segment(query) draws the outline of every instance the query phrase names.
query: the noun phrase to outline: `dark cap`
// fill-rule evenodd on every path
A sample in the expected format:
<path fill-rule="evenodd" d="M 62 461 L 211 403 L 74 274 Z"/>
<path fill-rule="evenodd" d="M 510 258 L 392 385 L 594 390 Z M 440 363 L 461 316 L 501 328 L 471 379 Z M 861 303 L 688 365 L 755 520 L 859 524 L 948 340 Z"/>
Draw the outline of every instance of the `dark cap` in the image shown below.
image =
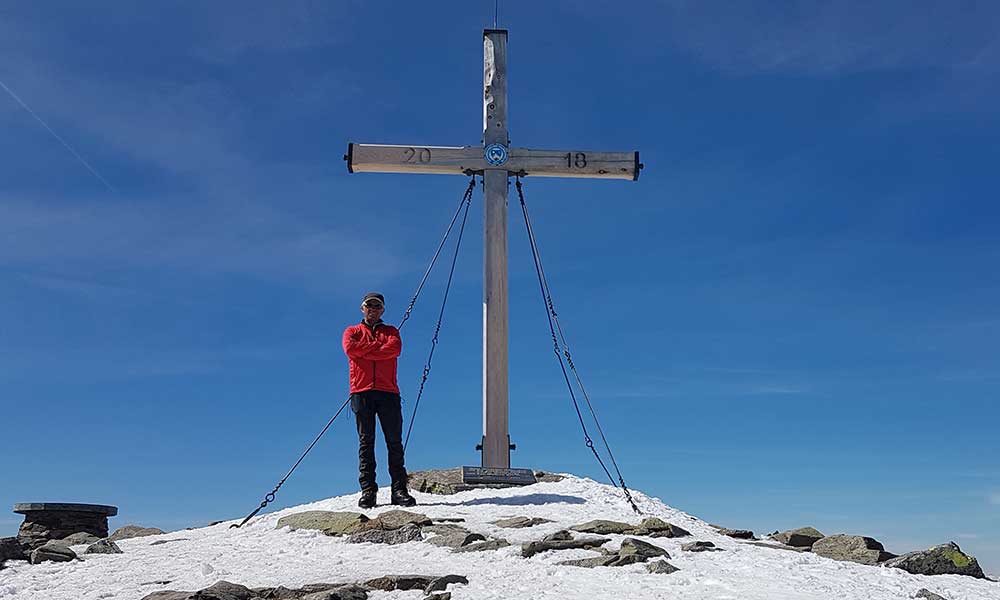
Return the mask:
<path fill-rule="evenodd" d="M 384 296 L 380 293 L 373 292 L 369 292 L 364 296 L 362 300 L 362 305 L 366 302 L 371 299 L 377 300 L 384 305 L 385 303 Z"/>

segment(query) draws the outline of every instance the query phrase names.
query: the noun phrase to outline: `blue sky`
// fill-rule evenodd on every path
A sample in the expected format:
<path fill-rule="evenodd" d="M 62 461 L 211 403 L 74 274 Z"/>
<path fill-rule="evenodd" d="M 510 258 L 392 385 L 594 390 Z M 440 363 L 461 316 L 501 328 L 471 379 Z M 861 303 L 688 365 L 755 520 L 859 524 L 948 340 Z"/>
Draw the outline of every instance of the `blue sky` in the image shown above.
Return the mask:
<path fill-rule="evenodd" d="M 500 25 L 510 29 L 510 133 L 514 146 L 639 151 L 646 168 L 639 182 L 527 179 L 525 190 L 560 317 L 628 484 L 709 521 L 763 532 L 801 526 L 874 536 L 896 553 L 954 540 L 1000 574 L 1000 463 L 998 459 L 1000 296 L 996 158 L 1000 152 L 1000 9 L 987 2 L 778 3 L 648 2 L 613 11 L 604 2 L 502 2 Z M 0 10 L 0 79 L 85 160 L 96 176 L 7 93 L 0 90 L 0 396 L 3 418 L 1 507 L 28 500 L 115 503 L 127 521 L 170 529 L 241 516 L 255 507 L 347 396 L 340 332 L 359 317 L 358 300 L 370 288 L 386 293 L 390 320 L 398 320 L 465 187 L 461 177 L 348 174 L 341 158 L 348 142 L 477 145 L 481 132 L 481 29 L 492 25 L 493 2 L 343 3 L 47 3 Z M 582 441 L 551 347 L 520 215 L 511 210 L 511 423 L 516 465 L 602 477 Z M 481 414 L 481 199 L 477 194 L 433 368 L 407 457 L 410 469 L 477 464 Z M 279 494 L 279 507 L 356 490 L 355 432 L 342 416 Z M 430 281 L 405 332 L 400 378 L 409 415 L 444 287 L 441 270 Z M 14 534 L 19 518 L 0 514 L 0 535 Z"/>

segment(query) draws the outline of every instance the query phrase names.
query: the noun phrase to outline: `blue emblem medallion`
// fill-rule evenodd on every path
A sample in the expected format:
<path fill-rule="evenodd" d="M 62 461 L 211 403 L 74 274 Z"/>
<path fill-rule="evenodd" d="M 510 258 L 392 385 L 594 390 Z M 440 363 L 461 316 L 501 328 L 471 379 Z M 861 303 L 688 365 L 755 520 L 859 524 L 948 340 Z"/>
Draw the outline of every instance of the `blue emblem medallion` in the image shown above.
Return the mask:
<path fill-rule="evenodd" d="M 485 159 L 490 165 L 496 166 L 500 166 L 506 163 L 508 159 L 508 149 L 503 145 L 498 143 L 494 143 L 486 146 L 484 153 Z"/>

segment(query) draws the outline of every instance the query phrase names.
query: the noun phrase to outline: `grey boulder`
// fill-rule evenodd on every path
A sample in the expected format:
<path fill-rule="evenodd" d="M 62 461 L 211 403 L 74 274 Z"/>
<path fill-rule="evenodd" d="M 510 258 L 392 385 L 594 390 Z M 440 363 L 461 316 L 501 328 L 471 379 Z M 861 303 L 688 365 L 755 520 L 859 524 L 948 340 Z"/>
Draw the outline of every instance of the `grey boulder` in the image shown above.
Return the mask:
<path fill-rule="evenodd" d="M 421 530 L 419 526 L 410 523 L 398 529 L 387 530 L 383 529 L 373 529 L 352 534 L 347 539 L 347 543 L 362 543 L 366 542 L 393 545 L 401 544 L 413 541 L 418 541 L 422 539 Z"/>
<path fill-rule="evenodd" d="M 500 549 L 509 546 L 509 542 L 503 539 L 489 539 L 487 540 L 473 542 L 461 547 L 453 549 L 453 552 L 468 552 L 491 551 Z"/>
<path fill-rule="evenodd" d="M 431 544 L 455 549 L 470 545 L 471 543 L 486 541 L 486 537 L 481 534 L 465 531 L 454 531 L 437 535 L 427 540 Z"/>
<path fill-rule="evenodd" d="M 165 532 L 157 528 L 148 528 L 135 525 L 127 525 L 115 530 L 107 539 L 111 541 L 117 541 L 127 539 L 163 534 Z"/>
<path fill-rule="evenodd" d="M 5 560 L 28 560 L 28 556 L 25 552 L 23 547 L 16 537 L 5 537 L 0 539 L 0 564 Z"/>
<path fill-rule="evenodd" d="M 424 514 L 401 510 L 390 510 L 380 514 L 376 517 L 358 526 L 358 531 L 362 531 L 374 529 L 392 530 L 399 529 L 408 525 L 423 526 L 427 526 L 432 525 L 432 521 Z"/>
<path fill-rule="evenodd" d="M 811 547 L 816 542 L 825 537 L 823 533 L 812 527 L 804 527 L 775 533 L 770 535 L 770 538 L 787 546 L 798 547 Z"/>
<path fill-rule="evenodd" d="M 92 544 L 100 540 L 101 538 L 93 534 L 86 532 L 78 532 L 65 537 L 61 541 L 67 545 L 71 546 L 75 545 Z"/>
<path fill-rule="evenodd" d="M 526 528 L 541 524 L 553 522 L 550 520 L 538 517 L 528 517 L 520 516 L 502 519 L 491 523 L 499 527 L 508 528 Z"/>
<path fill-rule="evenodd" d="M 305 529 L 322 531 L 325 535 L 336 536 L 350 534 L 362 530 L 365 523 L 371 519 L 360 513 L 350 512 L 318 511 L 306 511 L 282 517 L 276 525 L 276 530 L 288 526 L 292 530 Z"/>
<path fill-rule="evenodd" d="M 90 545 L 85 551 L 84 554 L 122 554 L 123 552 L 120 548 L 114 541 L 106 540 L 100 540 Z"/>
<path fill-rule="evenodd" d="M 875 539 L 869 537 L 841 534 L 824 537 L 813 544 L 811 548 L 813 553 L 833 560 L 854 562 L 867 565 L 876 565 L 896 556 L 885 551 L 883 545 Z"/>
<path fill-rule="evenodd" d="M 43 562 L 68 562 L 78 558 L 75 552 L 69 548 L 69 546 L 60 541 L 50 541 L 30 552 L 30 562 L 33 564 L 39 564 Z"/>
<path fill-rule="evenodd" d="M 920 598 L 926 600 L 946 600 L 945 598 L 922 587 L 914 596 L 914 598 Z"/>
<path fill-rule="evenodd" d="M 657 560 L 646 564 L 646 568 L 649 573 L 656 574 L 670 574 L 679 571 L 679 569 L 669 563 L 665 560 Z"/>
<path fill-rule="evenodd" d="M 642 559 L 642 563 L 651 558 L 663 557 L 670 558 L 668 552 L 662 548 L 641 540 L 633 538 L 625 538 L 622 543 L 619 552 L 620 556 L 634 555 Z"/>
<path fill-rule="evenodd" d="M 690 532 L 682 528 L 655 517 L 648 517 L 641 522 L 637 527 L 627 532 L 630 535 L 643 535 L 656 538 L 673 538 L 691 536 Z"/>
<path fill-rule="evenodd" d="M 368 594 L 366 589 L 357 585 L 349 584 L 311 593 L 301 596 L 299 600 L 366 600 Z"/>
<path fill-rule="evenodd" d="M 695 552 L 716 551 L 720 551 L 723 549 L 715 547 L 714 543 L 707 541 L 696 541 L 684 544 L 680 547 L 682 551 Z"/>
<path fill-rule="evenodd" d="M 423 590 L 424 594 L 431 594 L 434 592 L 438 592 L 445 591 L 448 585 L 455 584 L 468 584 L 468 579 L 460 575 L 451 574 L 436 578 L 435 578 L 425 586 Z"/>
<path fill-rule="evenodd" d="M 385 591 L 423 589 L 438 577 L 433 576 L 415 575 L 388 575 L 367 581 L 366 580 L 365 585 L 373 589 Z"/>
<path fill-rule="evenodd" d="M 660 557 L 670 558 L 667 551 L 649 543 L 632 538 L 626 538 L 617 553 L 607 552 L 600 556 L 569 560 L 557 563 L 563 565 L 592 568 L 597 567 L 616 567 L 645 562 L 651 558 Z"/>
<path fill-rule="evenodd" d="M 594 537 L 574 539 L 562 539 L 561 535 L 559 539 L 553 539 L 530 542 L 522 544 L 522 557 L 528 558 L 536 554 L 552 550 L 582 549 L 597 548 L 611 540 L 607 538 Z"/>
<path fill-rule="evenodd" d="M 946 574 L 963 575 L 981 579 L 985 579 L 985 574 L 975 558 L 962 552 L 958 545 L 953 542 L 949 542 L 926 550 L 911 552 L 886 561 L 883 566 L 899 568 L 913 574 L 924 575 L 941 575 Z"/>
<path fill-rule="evenodd" d="M 636 527 L 626 523 L 598 519 L 570 527 L 571 530 L 583 533 L 591 533 L 600 535 L 617 534 L 624 534 L 629 532 Z"/>
<path fill-rule="evenodd" d="M 754 539 L 754 534 L 752 530 L 732 529 L 720 527 L 716 530 L 722 535 L 737 539 Z"/>

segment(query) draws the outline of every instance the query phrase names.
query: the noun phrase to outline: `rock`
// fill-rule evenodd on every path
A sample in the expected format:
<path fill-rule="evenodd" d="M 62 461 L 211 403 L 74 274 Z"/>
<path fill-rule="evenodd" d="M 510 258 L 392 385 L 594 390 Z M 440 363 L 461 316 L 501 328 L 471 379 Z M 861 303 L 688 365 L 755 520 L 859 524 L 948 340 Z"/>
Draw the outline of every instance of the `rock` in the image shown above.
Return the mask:
<path fill-rule="evenodd" d="M 644 535 L 652 537 L 664 537 L 669 538 L 690 536 L 690 532 L 682 528 L 655 517 L 647 517 L 636 527 L 627 533 L 630 535 Z"/>
<path fill-rule="evenodd" d="M 353 584 L 339 586 L 332 588 L 308 593 L 300 597 L 300 600 L 366 600 L 368 595 L 367 590 L 363 587 Z"/>
<path fill-rule="evenodd" d="M 874 565 L 894 557 L 891 553 L 885 552 L 882 544 L 869 537 L 840 534 L 830 536 L 826 536 L 814 543 L 811 548 L 814 554 L 835 560 L 854 562 L 869 565 Z"/>
<path fill-rule="evenodd" d="M 684 529 L 655 517 L 647 517 L 638 526 L 625 533 L 629 535 L 642 535 L 650 537 L 663 538 L 670 538 L 690 536 L 690 532 Z"/>
<path fill-rule="evenodd" d="M 463 482 L 462 467 L 448 469 L 420 471 L 413 471 L 408 474 L 408 485 L 411 490 L 426 493 L 448 495 L 473 489 L 512 487 L 508 484 L 467 484 Z M 539 471 L 535 471 L 536 481 L 541 482 L 554 482 L 562 480 L 564 476 Z"/>
<path fill-rule="evenodd" d="M 694 552 L 715 551 L 720 551 L 723 549 L 715 547 L 714 543 L 707 541 L 694 541 L 681 546 L 682 551 Z"/>
<path fill-rule="evenodd" d="M 921 598 L 927 600 L 947 600 L 941 596 L 926 589 L 922 588 L 915 594 L 914 598 Z"/>
<path fill-rule="evenodd" d="M 366 542 L 393 545 L 422 540 L 421 528 L 413 523 L 410 523 L 400 528 L 388 530 L 382 529 L 374 529 L 351 534 L 347 539 L 347 543 L 362 543 Z"/>
<path fill-rule="evenodd" d="M 425 515 L 418 513 L 402 510 L 390 510 L 380 514 L 375 518 L 368 521 L 359 526 L 358 531 L 364 531 L 374 529 L 392 530 L 399 529 L 409 524 L 412 524 L 417 526 L 432 525 L 432 521 Z"/>
<path fill-rule="evenodd" d="M 59 540 L 70 546 L 76 545 L 92 544 L 100 540 L 102 538 L 87 532 L 78 532 Z"/>
<path fill-rule="evenodd" d="M 43 562 L 68 562 L 78 558 L 75 552 L 70 549 L 69 546 L 60 541 L 50 541 L 42 546 L 33 550 L 30 555 L 30 560 L 31 564 L 39 564 Z"/>
<path fill-rule="evenodd" d="M 236 584 L 222 580 L 207 588 L 201 590 L 193 595 L 193 600 L 250 600 L 254 594 L 250 589 L 242 585 Z"/>
<path fill-rule="evenodd" d="M 556 532 L 543 537 L 541 541 L 545 542 L 556 541 L 561 541 L 572 540 L 573 538 L 572 534 L 567 530 L 560 530 Z"/>
<path fill-rule="evenodd" d="M 945 574 L 964 575 L 976 578 L 985 579 L 985 574 L 975 558 L 962 552 L 958 545 L 953 542 L 949 542 L 926 550 L 911 552 L 898 557 L 885 561 L 883 566 L 899 568 L 913 574 L 924 575 L 941 575 Z"/>
<path fill-rule="evenodd" d="M 799 552 L 810 552 L 810 547 L 796 547 L 778 543 L 776 542 L 754 541 L 749 541 L 748 544 L 760 547 L 790 551 Z"/>
<path fill-rule="evenodd" d="M 28 560 L 28 556 L 25 552 L 24 548 L 16 537 L 5 537 L 0 539 L 0 563 L 6 560 Z"/>
<path fill-rule="evenodd" d="M 749 530 L 722 528 L 717 528 L 717 531 L 722 535 L 737 539 L 754 539 L 754 535 L 753 531 Z"/>
<path fill-rule="evenodd" d="M 608 552 L 601 556 L 563 561 L 556 564 L 591 568 L 596 567 L 616 567 L 645 562 L 649 559 L 655 557 L 664 557 L 669 558 L 669 554 L 663 549 L 643 541 L 632 538 L 626 538 L 617 553 Z"/>
<path fill-rule="evenodd" d="M 122 554 L 123 552 L 114 541 L 106 540 L 100 540 L 90 545 L 85 551 L 84 554 Z"/>
<path fill-rule="evenodd" d="M 519 516 L 499 520 L 492 523 L 497 526 L 505 528 L 526 528 L 545 523 L 549 523 L 553 521 L 538 517 L 530 517 Z"/>
<path fill-rule="evenodd" d="M 646 568 L 649 573 L 658 574 L 670 574 L 681 570 L 664 560 L 658 560 L 646 564 Z"/>
<path fill-rule="evenodd" d="M 164 534 L 165 532 L 157 528 L 147 528 L 135 525 L 126 525 L 115 530 L 107 539 L 110 541 L 118 541 L 126 539 Z"/>
<path fill-rule="evenodd" d="M 583 533 L 592 533 L 602 535 L 627 533 L 636 527 L 625 523 L 606 520 L 593 520 L 582 524 L 570 527 L 571 530 Z"/>
<path fill-rule="evenodd" d="M 432 533 L 442 535 L 460 533 L 471 533 L 469 530 L 462 526 L 449 523 L 443 524 L 435 524 L 422 527 L 422 531 L 426 533 Z"/>
<path fill-rule="evenodd" d="M 642 563 L 651 558 L 660 557 L 670 558 L 668 552 L 662 548 L 641 540 L 633 538 L 625 538 L 622 543 L 619 552 L 619 556 L 625 556 L 634 555 L 640 557 Z"/>
<path fill-rule="evenodd" d="M 189 541 L 189 538 L 174 538 L 176 539 L 158 540 L 150 543 L 149 545 L 152 546 L 162 545 L 172 543 L 184 541 Z"/>
<path fill-rule="evenodd" d="M 251 590 L 254 594 L 253 600 L 302 600 L 306 599 L 319 600 L 365 600 L 367 596 L 367 588 L 351 583 L 319 583 L 306 585 L 298 589 L 292 589 L 281 586 L 274 588 L 256 588 Z"/>
<path fill-rule="evenodd" d="M 793 529 L 778 533 L 773 533 L 768 537 L 787 546 L 800 547 L 810 547 L 817 541 L 825 537 L 824 534 L 812 527 L 802 527 L 804 528 Z"/>
<path fill-rule="evenodd" d="M 464 532 L 453 532 L 437 535 L 427 540 L 428 543 L 439 546 L 448 547 L 455 549 L 470 545 L 476 542 L 486 541 L 487 538 L 480 534 L 466 531 Z"/>
<path fill-rule="evenodd" d="M 536 480 L 540 483 L 544 483 L 557 482 L 561 481 L 566 478 L 562 475 L 544 472 L 545 471 L 536 470 L 534 473 Z"/>
<path fill-rule="evenodd" d="M 619 559 L 618 555 L 613 554 L 579 559 L 575 559 L 557 562 L 560 565 L 590 568 L 610 566 L 614 566 Z"/>
<path fill-rule="evenodd" d="M 171 591 L 158 591 L 145 596 L 140 600 L 188 600 L 194 596 L 195 593 Z"/>
<path fill-rule="evenodd" d="M 427 584 L 423 590 L 425 594 L 430 594 L 434 592 L 442 591 L 446 590 L 447 586 L 451 584 L 468 584 L 468 580 L 466 577 L 459 575 L 451 574 L 445 576 L 436 578 Z"/>
<path fill-rule="evenodd" d="M 537 541 L 522 544 L 522 557 L 528 558 L 542 552 L 553 550 L 578 549 L 586 549 L 598 547 L 609 541 L 609 538 L 593 538 L 584 538 L 565 540 Z"/>
<path fill-rule="evenodd" d="M 432 581 L 438 577 L 419 575 L 389 575 L 367 581 L 366 580 L 365 585 L 373 589 L 387 591 L 400 590 L 423 589 Z"/>
<path fill-rule="evenodd" d="M 363 524 L 371 520 L 366 516 L 360 513 L 350 512 L 320 511 L 306 511 L 282 517 L 276 525 L 276 529 L 288 526 L 293 530 L 304 529 L 319 530 L 327 535 L 334 536 L 350 534 L 361 530 Z"/>
<path fill-rule="evenodd" d="M 452 552 L 468 552 L 491 551 L 510 546 L 509 542 L 503 539 L 491 539 L 484 541 L 474 542 L 458 548 L 454 548 Z"/>

